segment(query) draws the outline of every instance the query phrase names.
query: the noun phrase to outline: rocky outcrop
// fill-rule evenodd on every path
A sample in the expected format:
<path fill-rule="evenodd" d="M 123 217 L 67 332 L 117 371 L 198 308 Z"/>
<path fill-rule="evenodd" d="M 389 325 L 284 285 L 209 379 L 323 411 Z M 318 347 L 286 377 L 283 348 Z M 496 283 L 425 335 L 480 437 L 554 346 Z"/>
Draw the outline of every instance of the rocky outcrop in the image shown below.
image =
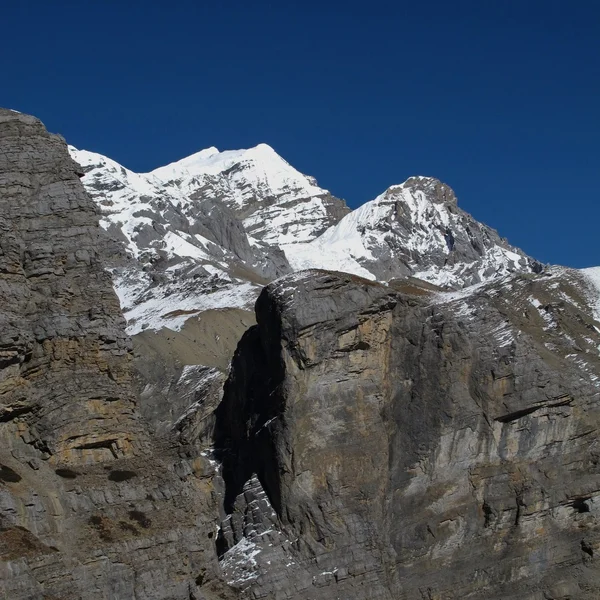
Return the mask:
<path fill-rule="evenodd" d="M 228 597 L 229 589 L 218 582 L 214 543 L 216 504 L 213 467 L 200 446 L 176 444 L 175 438 L 153 438 L 140 418 L 132 383 L 132 346 L 109 274 L 103 270 L 102 254 L 111 250 L 98 225 L 98 212 L 79 181 L 80 168 L 69 156 L 63 138 L 48 134 L 40 122 L 31 117 L 2 109 L 0 119 L 0 596 L 11 600 L 53 598 L 178 599 Z"/>
<path fill-rule="evenodd" d="M 593 599 L 600 595 L 600 572 L 596 563 L 599 548 L 600 466 L 596 439 L 600 420 L 600 323 L 595 323 L 586 298 L 586 283 L 576 271 L 552 270 L 540 275 L 519 275 L 463 293 L 444 294 L 405 284 L 404 293 L 352 276 L 314 271 L 285 278 L 265 288 L 256 306 L 258 323 L 240 342 L 217 417 L 216 442 L 226 484 L 225 507 L 228 515 L 218 537 L 222 567 L 249 598 L 456 599 Z"/>
<path fill-rule="evenodd" d="M 57 463 L 79 464 L 101 459 L 130 456 L 140 441 L 132 411 L 130 356 L 131 344 L 124 331 L 124 322 L 110 279 L 99 259 L 102 246 L 96 209 L 85 193 L 76 173 L 77 165 L 70 159 L 60 138 L 47 135 L 41 124 L 33 118 L 5 111 L 0 114 L 0 167 L 2 190 L 0 205 L 2 236 L 1 340 L 2 356 L 2 421 L 11 424 L 17 416 L 21 423 L 35 419 L 35 426 L 21 432 L 31 447 L 44 452 L 46 458 Z"/>

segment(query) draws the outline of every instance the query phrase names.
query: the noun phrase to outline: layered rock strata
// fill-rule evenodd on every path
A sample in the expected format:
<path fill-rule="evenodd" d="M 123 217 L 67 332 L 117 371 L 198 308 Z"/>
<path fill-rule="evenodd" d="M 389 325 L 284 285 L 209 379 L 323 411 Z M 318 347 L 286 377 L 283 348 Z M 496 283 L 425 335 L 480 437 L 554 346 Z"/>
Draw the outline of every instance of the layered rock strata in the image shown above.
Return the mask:
<path fill-rule="evenodd" d="M 102 263 L 106 241 L 98 225 L 98 212 L 79 180 L 79 167 L 69 156 L 65 142 L 58 136 L 49 135 L 37 119 L 2 109 L 0 113 L 0 597 L 9 599 L 167 599 L 211 598 L 214 590 L 227 597 L 228 589 L 216 581 L 217 566 L 214 547 L 216 503 L 212 481 L 215 470 L 199 449 L 151 438 L 139 416 L 132 384 L 132 346 L 111 280 Z"/>
<path fill-rule="evenodd" d="M 118 243 L 98 227 L 99 213 L 79 182 L 81 172 L 60 137 L 49 135 L 36 118 L 0 110 L 0 595 L 12 599 L 153 599 L 159 600 L 270 599 L 585 600 L 600 597 L 599 549 L 600 465 L 597 437 L 600 421 L 600 327 L 595 276 L 558 268 L 497 278 L 514 270 L 537 271 L 542 267 L 517 252 L 507 269 L 479 275 L 496 280 L 450 294 L 408 277 L 383 285 L 356 276 L 315 270 L 287 276 L 265 287 L 256 304 L 256 326 L 246 306 L 198 307 L 210 278 L 188 263 L 177 299 L 191 301 L 160 317 L 183 320 L 178 328 L 137 335 L 137 372 L 119 303 L 103 266 L 120 261 Z M 465 247 L 487 237 L 510 255 L 515 251 L 483 229 L 475 231 L 445 187 L 420 179 L 396 190 L 409 203 L 430 196 L 466 226 Z M 235 255 L 249 250 L 208 221 L 206 230 Z M 245 329 L 228 374 L 226 358 Z M 386 196 L 380 204 L 399 212 L 403 205 Z M 434 239 L 449 245 L 440 228 Z"/>
<path fill-rule="evenodd" d="M 315 271 L 285 278 L 266 287 L 257 303 L 258 325 L 248 331 L 238 347 L 217 420 L 217 446 L 223 461 L 228 517 L 221 530 L 219 544 L 223 563 L 248 598 L 457 599 L 541 599 L 596 598 L 600 595 L 600 573 L 596 563 L 600 540 L 600 457 L 596 438 L 600 422 L 600 324 L 592 318 L 581 273 L 555 269 L 540 276 L 520 275 L 464 293 L 444 294 L 406 285 L 403 293 L 352 276 Z M 272 508 L 262 508 L 256 500 L 257 486 L 263 488 Z M 240 547 L 250 548 L 245 558 L 237 555 Z"/>

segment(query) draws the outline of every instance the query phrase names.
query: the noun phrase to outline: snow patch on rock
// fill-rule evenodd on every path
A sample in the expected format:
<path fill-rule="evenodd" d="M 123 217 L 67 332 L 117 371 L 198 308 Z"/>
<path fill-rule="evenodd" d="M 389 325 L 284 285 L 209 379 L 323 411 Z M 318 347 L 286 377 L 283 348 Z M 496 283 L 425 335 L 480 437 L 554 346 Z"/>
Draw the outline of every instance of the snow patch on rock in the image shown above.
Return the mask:
<path fill-rule="evenodd" d="M 600 321 L 600 267 L 592 267 L 590 268 L 582 269 L 581 271 L 593 290 L 592 295 L 590 299 L 595 319 Z"/>

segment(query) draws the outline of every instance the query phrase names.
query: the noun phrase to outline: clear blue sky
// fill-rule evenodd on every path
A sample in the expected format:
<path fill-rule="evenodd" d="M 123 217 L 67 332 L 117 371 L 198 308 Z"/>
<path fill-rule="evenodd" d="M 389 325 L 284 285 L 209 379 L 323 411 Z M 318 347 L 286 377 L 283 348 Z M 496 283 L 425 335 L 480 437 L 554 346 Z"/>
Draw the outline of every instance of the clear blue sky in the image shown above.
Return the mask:
<path fill-rule="evenodd" d="M 437 176 L 455 188 L 461 206 L 540 260 L 574 266 L 600 265 L 598 231 L 600 220 L 600 1 L 538 0 L 349 2 L 230 1 L 21 0 L 3 5 L 0 44 L 0 105 L 38 115 L 51 131 L 62 133 L 71 144 L 105 154 L 134 170 L 146 171 L 212 145 L 222 149 L 244 148 L 266 141 L 299 170 L 315 176 L 319 183 L 355 207 L 414 174 Z"/>

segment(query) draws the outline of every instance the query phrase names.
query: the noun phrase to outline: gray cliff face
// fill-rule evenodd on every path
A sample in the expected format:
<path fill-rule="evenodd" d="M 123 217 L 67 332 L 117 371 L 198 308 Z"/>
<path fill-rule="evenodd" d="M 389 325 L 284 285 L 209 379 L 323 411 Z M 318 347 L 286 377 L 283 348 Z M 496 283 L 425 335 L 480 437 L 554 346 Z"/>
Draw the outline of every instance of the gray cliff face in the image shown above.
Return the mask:
<path fill-rule="evenodd" d="M 265 288 L 257 304 L 258 325 L 244 336 L 236 354 L 217 419 L 216 443 L 223 459 L 227 513 L 219 539 L 222 567 L 250 598 L 455 599 L 537 599 L 598 598 L 600 578 L 595 556 L 599 547 L 600 473 L 596 437 L 600 419 L 600 335 L 582 294 L 585 284 L 578 273 L 558 270 L 542 276 L 515 276 L 466 294 L 433 294 L 420 287 L 405 286 L 405 294 L 348 275 L 317 272 L 287 277 Z M 270 504 L 257 500 L 264 489 Z M 250 549 L 246 557 L 239 556 L 239 547 Z"/>
<path fill-rule="evenodd" d="M 129 388 L 131 343 L 124 332 L 124 323 L 109 275 L 104 270 L 99 257 L 103 241 L 99 234 L 97 210 L 83 190 L 76 173 L 77 166 L 66 153 L 64 140 L 47 134 L 37 119 L 3 110 L 0 114 L 0 167 L 2 190 L 0 205 L 2 236 L 2 318 L 1 338 L 4 393 L 2 407 L 3 421 L 11 423 L 14 417 L 36 420 L 35 428 L 26 436 L 33 447 L 44 450 L 46 458 L 77 464 L 101 458 L 128 456 L 136 445 L 136 425 L 132 416 L 133 398 Z M 65 381 L 65 375 L 75 364 L 79 367 L 71 381 Z M 103 407 L 112 402 L 109 415 Z"/>
<path fill-rule="evenodd" d="M 198 445 L 176 445 L 176 438 L 159 440 L 151 436 L 139 416 L 132 384 L 132 347 L 111 281 L 101 262 L 101 256 L 110 249 L 98 226 L 98 211 L 79 182 L 78 167 L 69 156 L 65 142 L 60 137 L 49 135 L 37 119 L 2 109 L 0 119 L 0 597 L 13 600 L 50 598 L 73 599 L 177 599 L 227 597 L 228 589 L 216 581 L 217 567 L 214 546 L 216 503 L 213 487 L 214 470 Z"/>

